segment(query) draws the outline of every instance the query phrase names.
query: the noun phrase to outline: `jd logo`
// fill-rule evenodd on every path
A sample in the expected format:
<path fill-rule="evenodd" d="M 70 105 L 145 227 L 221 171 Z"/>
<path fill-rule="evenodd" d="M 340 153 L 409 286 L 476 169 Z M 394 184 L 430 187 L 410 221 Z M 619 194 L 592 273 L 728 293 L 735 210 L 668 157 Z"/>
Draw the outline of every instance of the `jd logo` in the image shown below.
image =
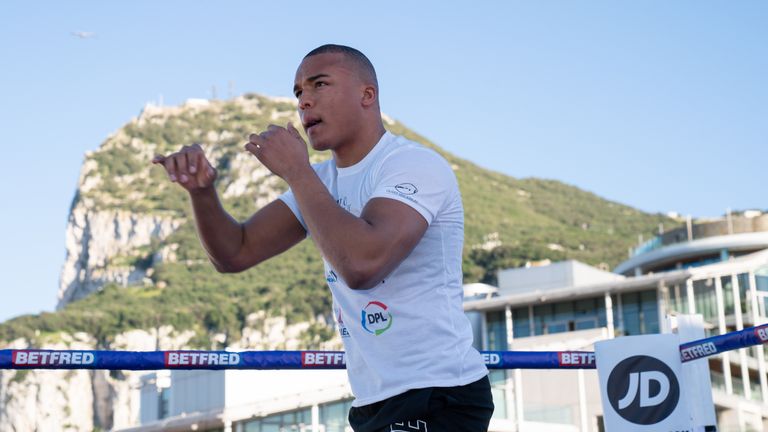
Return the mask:
<path fill-rule="evenodd" d="M 654 406 L 658 405 L 664 401 L 669 394 L 669 381 L 663 373 L 656 371 L 648 371 L 644 372 L 634 372 L 629 374 L 629 387 L 626 395 L 617 403 L 620 410 L 627 408 L 636 398 L 638 391 L 638 382 L 640 382 L 639 386 L 640 392 L 640 401 L 639 406 L 642 408 Z M 650 385 L 653 380 L 659 384 L 660 389 L 656 395 L 652 397 L 649 396 L 650 389 Z"/>
<path fill-rule="evenodd" d="M 368 332 L 377 335 L 377 336 L 383 333 L 391 327 L 393 319 L 392 314 L 388 312 L 386 304 L 376 301 L 370 301 L 362 311 L 361 322 L 364 329 Z"/>
<path fill-rule="evenodd" d="M 675 409 L 679 400 L 680 390 L 678 381 L 673 371 L 664 362 L 649 356 L 640 355 L 627 358 L 615 366 L 608 377 L 607 391 L 610 404 L 619 415 L 629 422 L 642 425 L 650 425 L 658 423 L 667 418 Z"/>

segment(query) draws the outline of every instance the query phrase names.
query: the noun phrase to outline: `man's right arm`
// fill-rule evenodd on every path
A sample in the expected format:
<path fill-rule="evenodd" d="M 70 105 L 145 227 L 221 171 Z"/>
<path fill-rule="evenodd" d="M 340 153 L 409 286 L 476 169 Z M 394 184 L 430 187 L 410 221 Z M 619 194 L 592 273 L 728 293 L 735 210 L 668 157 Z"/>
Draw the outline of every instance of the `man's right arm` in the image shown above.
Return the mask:
<path fill-rule="evenodd" d="M 208 161 L 199 145 L 184 146 L 181 151 L 167 156 L 156 156 L 152 163 L 164 165 L 171 181 L 176 182 L 190 193 L 198 234 L 202 244 L 215 268 L 221 272 L 237 272 L 242 271 L 285 251 L 306 237 L 306 232 L 287 205 L 278 199 L 258 211 L 245 222 L 241 224 L 225 211 L 213 185 L 217 173 Z"/>

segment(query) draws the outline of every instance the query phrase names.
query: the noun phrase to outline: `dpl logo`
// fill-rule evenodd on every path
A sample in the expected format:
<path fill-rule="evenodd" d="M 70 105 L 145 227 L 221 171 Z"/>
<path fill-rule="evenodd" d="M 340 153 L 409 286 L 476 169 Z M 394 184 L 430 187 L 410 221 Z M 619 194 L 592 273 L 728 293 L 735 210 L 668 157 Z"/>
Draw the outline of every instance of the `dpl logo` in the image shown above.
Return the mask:
<path fill-rule="evenodd" d="M 388 312 L 388 307 L 383 303 L 376 301 L 371 301 L 362 309 L 361 323 L 363 328 L 368 332 L 377 335 L 377 336 L 383 333 L 392 326 L 393 319 L 392 314 Z"/>
<path fill-rule="evenodd" d="M 608 376 L 607 391 L 610 404 L 619 415 L 629 422 L 642 425 L 650 425 L 658 423 L 670 416 L 677 406 L 680 394 L 679 383 L 674 373 L 668 365 L 658 359 L 648 356 L 639 355 L 627 358 L 616 365 Z"/>

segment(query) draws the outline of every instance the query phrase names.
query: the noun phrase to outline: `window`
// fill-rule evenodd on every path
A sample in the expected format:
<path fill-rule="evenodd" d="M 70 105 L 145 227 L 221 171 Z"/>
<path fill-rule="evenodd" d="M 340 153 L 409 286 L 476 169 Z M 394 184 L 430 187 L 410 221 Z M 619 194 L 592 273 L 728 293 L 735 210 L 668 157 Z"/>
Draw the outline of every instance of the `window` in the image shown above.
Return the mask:
<path fill-rule="evenodd" d="M 574 416 L 573 407 L 569 405 L 541 404 L 543 403 L 535 404 L 526 404 L 523 417 L 528 421 L 544 423 L 566 424 L 569 425 L 573 423 Z"/>
<path fill-rule="evenodd" d="M 762 318 L 768 317 L 768 266 L 755 271 L 754 275 L 755 287 L 757 291 L 758 311 L 758 315 Z"/>
<path fill-rule="evenodd" d="M 764 267 L 759 269 L 755 272 L 755 277 L 756 287 L 758 291 L 768 292 L 768 267 Z"/>
<path fill-rule="evenodd" d="M 324 404 L 319 406 L 319 412 L 320 422 L 324 427 L 324 432 L 345 432 L 348 423 L 347 419 L 352 400 L 351 399 Z"/>
<path fill-rule="evenodd" d="M 621 295 L 622 305 L 622 311 L 623 333 L 625 335 L 637 335 L 642 334 L 641 325 L 639 293 L 627 293 Z"/>
<path fill-rule="evenodd" d="M 704 280 L 697 280 L 693 282 L 694 298 L 696 313 L 701 314 L 706 322 L 717 328 L 719 325 L 717 303 L 714 283 L 712 279 L 708 279 Z"/>
<path fill-rule="evenodd" d="M 674 311 L 683 314 L 687 314 L 688 312 L 687 287 L 682 284 L 675 284 L 667 287 L 667 299 L 666 303 L 670 311 Z"/>
<path fill-rule="evenodd" d="M 494 410 L 492 418 L 502 419 L 507 418 L 507 410 L 506 395 L 505 388 L 506 390 L 507 370 L 491 370 L 489 373 L 489 379 L 491 384 L 491 388 L 494 406 Z"/>
<path fill-rule="evenodd" d="M 635 335 L 653 333 L 659 333 L 659 323 L 657 297 L 656 290 L 631 293 L 626 293 L 621 295 L 623 330 L 623 335 Z"/>
<path fill-rule="evenodd" d="M 605 306 L 605 302 L 603 297 L 578 300 L 539 305 L 534 307 L 534 329 L 536 335 L 549 334 L 602 327 L 607 325 Z"/>
<path fill-rule="evenodd" d="M 752 323 L 752 302 L 749 276 L 747 273 L 737 274 L 737 279 L 739 290 L 739 295 L 743 320 L 746 323 Z"/>
<path fill-rule="evenodd" d="M 488 343 L 487 350 L 498 351 L 504 351 L 508 349 L 506 333 L 506 315 L 504 310 L 499 311 L 490 311 L 486 313 L 486 325 L 488 336 Z"/>
<path fill-rule="evenodd" d="M 311 409 L 307 408 L 300 410 L 275 414 L 261 418 L 249 421 L 243 423 L 243 432 L 310 432 L 312 423 L 311 418 Z"/>
<path fill-rule="evenodd" d="M 547 324 L 549 324 L 553 321 L 553 317 L 554 313 L 552 304 L 535 305 L 533 309 L 534 323 L 534 334 L 539 335 L 550 334 L 547 328 Z"/>
<path fill-rule="evenodd" d="M 512 309 L 513 327 L 513 337 L 516 338 L 528 337 L 531 336 L 529 309 L 528 307 L 523 307 L 519 308 Z"/>
<path fill-rule="evenodd" d="M 723 299 L 724 309 L 724 313 L 726 317 L 733 317 L 735 313 L 735 306 L 733 294 L 733 289 L 732 278 L 729 276 L 722 276 L 721 279 L 721 283 Z M 715 311 L 717 310 L 715 307 Z"/>
<path fill-rule="evenodd" d="M 160 393 L 160 396 L 158 400 L 158 419 L 164 419 L 168 417 L 170 413 L 170 388 L 163 388 Z"/>

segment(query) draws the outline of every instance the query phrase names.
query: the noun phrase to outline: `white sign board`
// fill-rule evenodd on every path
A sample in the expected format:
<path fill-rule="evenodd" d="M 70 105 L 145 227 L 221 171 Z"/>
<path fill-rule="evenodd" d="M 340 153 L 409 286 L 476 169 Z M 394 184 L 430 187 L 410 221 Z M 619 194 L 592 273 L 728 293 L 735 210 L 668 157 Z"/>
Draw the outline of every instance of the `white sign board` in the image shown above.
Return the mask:
<path fill-rule="evenodd" d="M 716 415 L 713 401 L 711 379 L 708 360 L 704 357 L 717 351 L 713 343 L 705 343 L 689 347 L 681 352 L 682 358 L 688 362 L 682 364 L 682 379 L 689 395 L 695 396 L 687 400 L 696 431 L 716 431 Z M 667 316 L 670 328 L 677 328 L 678 339 L 681 344 L 705 338 L 703 315 L 696 315 L 678 315 L 674 317 Z"/>
<path fill-rule="evenodd" d="M 676 335 L 669 334 L 659 335 L 627 336 L 595 343 L 596 362 L 600 384 L 605 426 L 607 432 L 621 432 L 625 431 L 640 432 L 644 431 L 665 432 L 692 432 L 693 425 L 686 396 L 686 387 L 682 385 L 681 364 L 678 339 Z"/>

